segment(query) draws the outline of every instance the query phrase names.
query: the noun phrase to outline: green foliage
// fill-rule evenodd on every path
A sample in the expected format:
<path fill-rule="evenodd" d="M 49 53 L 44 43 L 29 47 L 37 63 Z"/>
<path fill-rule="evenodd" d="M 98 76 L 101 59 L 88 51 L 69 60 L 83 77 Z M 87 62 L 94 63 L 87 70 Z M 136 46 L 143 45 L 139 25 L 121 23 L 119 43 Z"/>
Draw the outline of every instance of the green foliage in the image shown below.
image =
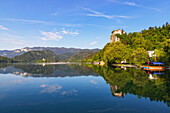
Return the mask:
<path fill-rule="evenodd" d="M 143 48 L 137 48 L 137 49 L 132 51 L 130 58 L 129 62 L 130 60 L 130 62 L 138 65 L 142 65 L 141 64 L 149 61 L 149 56 L 147 51 Z"/>
<path fill-rule="evenodd" d="M 8 63 L 12 62 L 12 59 L 8 58 L 9 57 L 0 56 L 0 63 Z"/>
<path fill-rule="evenodd" d="M 68 52 L 60 55 L 57 55 L 57 60 L 60 61 L 68 61 L 69 58 L 74 55 L 78 53 L 72 52 Z"/>
<path fill-rule="evenodd" d="M 49 50 L 44 50 L 46 51 L 32 51 L 22 54 L 24 55 L 16 56 L 14 57 L 13 60 L 19 62 L 39 62 L 37 61 L 41 62 L 43 58 L 44 59 L 47 61 L 48 61 L 52 62 L 50 61 L 54 62 L 58 59 L 56 59 L 56 54 Z"/>
<path fill-rule="evenodd" d="M 120 42 L 116 42 L 116 43 L 109 44 L 111 45 L 105 50 L 104 55 L 104 59 L 106 63 L 113 62 L 118 63 L 122 63 L 120 62 L 128 58 L 128 50 L 127 46 L 126 46 Z"/>
<path fill-rule="evenodd" d="M 69 58 L 68 61 L 74 62 L 77 61 L 82 61 L 86 59 L 87 57 L 88 56 L 96 52 L 89 50 L 86 51 L 84 51 L 74 55 Z"/>
<path fill-rule="evenodd" d="M 120 63 L 121 60 L 127 59 L 127 63 L 132 63 L 140 65 L 141 64 L 148 61 L 149 59 L 147 51 L 152 51 L 154 50 L 156 55 L 153 59 L 153 61 L 165 62 L 166 65 L 169 65 L 170 61 L 170 26 L 167 22 L 165 26 L 164 24 L 161 29 L 161 27 L 149 27 L 149 29 L 147 30 L 142 30 L 142 31 L 137 33 L 137 32 L 126 34 L 126 33 L 122 35 L 116 34 L 117 37 L 120 38 L 120 42 L 118 43 L 113 42 L 112 44 L 108 43 L 104 48 L 97 53 L 87 58 L 87 59 L 91 59 L 93 61 L 99 61 L 104 60 L 105 62 L 114 63 Z"/>

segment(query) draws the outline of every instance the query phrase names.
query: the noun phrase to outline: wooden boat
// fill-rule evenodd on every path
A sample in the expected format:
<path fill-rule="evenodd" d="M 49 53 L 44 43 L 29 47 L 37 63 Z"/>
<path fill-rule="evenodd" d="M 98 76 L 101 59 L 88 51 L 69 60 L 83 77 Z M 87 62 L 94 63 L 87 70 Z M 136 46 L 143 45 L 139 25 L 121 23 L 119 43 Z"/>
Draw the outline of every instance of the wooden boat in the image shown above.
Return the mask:
<path fill-rule="evenodd" d="M 144 70 L 159 71 L 164 71 L 165 70 L 165 66 L 151 66 L 143 65 L 142 68 Z"/>
<path fill-rule="evenodd" d="M 165 69 L 164 63 L 160 62 L 147 62 L 146 64 L 148 65 L 143 65 L 142 68 L 143 70 L 154 71 L 164 71 Z"/>

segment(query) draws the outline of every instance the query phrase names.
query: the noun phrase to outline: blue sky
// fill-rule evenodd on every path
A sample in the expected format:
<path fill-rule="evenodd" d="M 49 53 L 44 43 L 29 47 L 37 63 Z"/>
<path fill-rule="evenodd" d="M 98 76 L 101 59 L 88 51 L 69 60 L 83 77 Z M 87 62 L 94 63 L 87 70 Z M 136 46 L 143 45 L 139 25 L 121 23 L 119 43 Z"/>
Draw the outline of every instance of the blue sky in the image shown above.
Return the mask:
<path fill-rule="evenodd" d="M 27 47 L 35 47 L 39 46 L 44 47 L 61 47 L 88 48 L 103 48 L 106 43 L 110 40 L 111 31 L 117 29 L 124 29 L 125 32 L 138 32 L 151 26 L 161 26 L 170 20 L 170 0 L 0 0 L 0 50 L 8 49 L 12 50 L 13 49 Z"/>

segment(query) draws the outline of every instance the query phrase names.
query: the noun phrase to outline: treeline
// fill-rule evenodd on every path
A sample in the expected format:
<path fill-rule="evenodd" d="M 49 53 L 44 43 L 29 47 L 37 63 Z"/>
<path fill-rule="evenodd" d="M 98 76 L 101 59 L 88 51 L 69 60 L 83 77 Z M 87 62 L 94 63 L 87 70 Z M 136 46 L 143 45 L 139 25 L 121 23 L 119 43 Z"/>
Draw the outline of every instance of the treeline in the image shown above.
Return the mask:
<path fill-rule="evenodd" d="M 135 64 L 139 65 L 145 62 L 149 61 L 149 55 L 147 51 L 155 51 L 155 55 L 156 54 L 152 59 L 153 61 L 157 61 L 164 62 L 168 65 L 169 65 L 170 59 L 170 26 L 167 22 L 165 26 L 164 24 L 162 27 L 149 27 L 149 29 L 147 30 L 143 30 L 140 32 L 129 33 L 129 34 L 126 33 L 122 35 L 116 35 L 119 39 L 120 37 L 120 42 L 115 42 L 106 44 L 106 46 L 101 50 L 97 53 L 89 56 L 87 58 L 88 60 L 86 61 L 100 61 L 102 60 L 106 62 L 107 63 L 122 63 L 120 62 L 126 59 L 126 62 L 131 64 Z"/>
<path fill-rule="evenodd" d="M 30 62 L 28 63 L 35 62 L 56 62 L 57 60 L 56 54 L 50 50 L 46 50 L 42 51 L 30 51 L 18 56 L 16 56 L 12 58 L 4 57 L 5 56 L 0 56 L 0 63 L 4 63 L 19 62 Z"/>
<path fill-rule="evenodd" d="M 0 56 L 0 63 L 10 63 L 14 61 L 10 58 L 2 56 Z"/>

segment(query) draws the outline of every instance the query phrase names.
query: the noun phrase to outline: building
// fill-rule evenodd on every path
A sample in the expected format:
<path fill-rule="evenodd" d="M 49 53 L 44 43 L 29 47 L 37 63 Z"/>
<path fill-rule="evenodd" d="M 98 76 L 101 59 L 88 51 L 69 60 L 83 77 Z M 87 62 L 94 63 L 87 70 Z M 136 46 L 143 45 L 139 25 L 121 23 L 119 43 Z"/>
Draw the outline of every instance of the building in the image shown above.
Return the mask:
<path fill-rule="evenodd" d="M 152 51 L 148 51 L 149 55 L 149 57 L 157 56 L 154 54 L 156 52 Z"/>
<path fill-rule="evenodd" d="M 121 41 L 119 40 L 121 39 L 117 37 L 116 34 L 120 34 L 121 35 L 126 33 L 123 31 L 123 28 L 122 30 L 118 29 L 119 30 L 114 30 L 111 35 L 110 39 L 110 43 L 115 42 Z"/>

